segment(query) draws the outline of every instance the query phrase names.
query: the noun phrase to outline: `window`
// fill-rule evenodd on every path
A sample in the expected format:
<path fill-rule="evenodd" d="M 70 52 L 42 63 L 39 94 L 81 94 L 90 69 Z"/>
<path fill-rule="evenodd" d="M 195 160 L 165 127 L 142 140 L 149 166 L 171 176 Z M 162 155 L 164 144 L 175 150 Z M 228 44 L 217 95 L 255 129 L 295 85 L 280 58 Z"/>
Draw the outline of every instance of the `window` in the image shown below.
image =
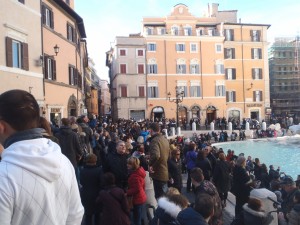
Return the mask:
<path fill-rule="evenodd" d="M 179 52 L 185 52 L 185 44 L 176 44 L 176 51 Z"/>
<path fill-rule="evenodd" d="M 179 74 L 186 74 L 186 65 L 184 64 L 178 64 L 176 67 L 176 73 Z"/>
<path fill-rule="evenodd" d="M 192 34 L 192 28 L 190 27 L 185 27 L 184 30 L 184 35 L 187 36 L 191 36 Z"/>
<path fill-rule="evenodd" d="M 122 56 L 126 56 L 126 50 L 124 49 L 120 49 L 119 51 L 119 55 Z"/>
<path fill-rule="evenodd" d="M 120 64 L 120 73 L 125 74 L 126 74 L 127 70 L 126 68 L 126 64 Z"/>
<path fill-rule="evenodd" d="M 148 97 L 151 98 L 158 98 L 158 87 L 156 86 L 149 86 L 148 89 Z"/>
<path fill-rule="evenodd" d="M 25 4 L 25 0 L 18 0 L 20 3 Z"/>
<path fill-rule="evenodd" d="M 190 52 L 193 53 L 197 53 L 198 51 L 197 44 L 195 43 L 191 43 L 190 46 Z"/>
<path fill-rule="evenodd" d="M 228 80 L 235 80 L 236 78 L 236 69 L 234 68 L 229 68 L 225 70 L 226 78 Z"/>
<path fill-rule="evenodd" d="M 148 27 L 147 30 L 147 35 L 153 35 L 153 28 L 152 27 Z"/>
<path fill-rule="evenodd" d="M 222 45 L 220 44 L 216 44 L 215 49 L 217 54 L 218 53 L 222 53 Z"/>
<path fill-rule="evenodd" d="M 225 92 L 226 94 L 225 89 L 225 85 L 216 85 L 216 96 L 218 96 L 216 97 L 225 96 Z"/>
<path fill-rule="evenodd" d="M 254 59 L 262 59 L 262 49 L 258 48 L 252 48 L 251 51 L 251 58 Z"/>
<path fill-rule="evenodd" d="M 224 65 L 220 63 L 217 63 L 215 66 L 215 73 L 218 74 L 224 74 Z"/>
<path fill-rule="evenodd" d="M 157 74 L 157 64 L 148 64 L 148 74 Z"/>
<path fill-rule="evenodd" d="M 44 78 L 50 80 L 56 80 L 56 62 L 52 57 L 46 56 L 44 58 L 44 62 L 45 74 Z"/>
<path fill-rule="evenodd" d="M 148 43 L 147 46 L 147 50 L 150 51 L 155 52 L 156 50 L 156 44 L 154 43 Z"/>
<path fill-rule="evenodd" d="M 197 64 L 191 64 L 190 67 L 190 74 L 199 74 L 199 65 Z"/>
<path fill-rule="evenodd" d="M 121 97 L 127 97 L 127 86 L 123 85 L 121 85 L 120 88 L 121 93 Z"/>
<path fill-rule="evenodd" d="M 145 97 L 145 87 L 143 86 L 139 86 L 138 89 L 138 96 L 141 97 Z"/>
<path fill-rule="evenodd" d="M 224 58 L 227 59 L 235 59 L 235 49 L 233 48 L 225 48 L 224 53 Z"/>
<path fill-rule="evenodd" d="M 138 64 L 138 74 L 144 74 L 144 64 Z"/>
<path fill-rule="evenodd" d="M 28 44 L 13 39 L 9 37 L 6 37 L 6 56 L 7 66 L 10 67 L 19 68 L 25 70 L 29 70 L 28 50 Z"/>
<path fill-rule="evenodd" d="M 252 71 L 252 79 L 262 79 L 262 69 L 260 68 L 253 68 Z"/>
<path fill-rule="evenodd" d="M 187 86 L 177 86 L 178 90 L 178 91 L 183 93 L 183 97 L 187 97 L 188 96 L 187 93 Z"/>
<path fill-rule="evenodd" d="M 225 29 L 225 41 L 234 41 L 234 30 L 232 29 Z"/>
<path fill-rule="evenodd" d="M 173 35 L 177 35 L 175 36 L 179 35 L 179 28 L 177 26 L 173 26 L 171 29 L 172 36 Z"/>
<path fill-rule="evenodd" d="M 137 56 L 144 56 L 144 50 L 142 49 L 138 49 L 137 52 Z"/>
<path fill-rule="evenodd" d="M 44 5 L 42 6 L 42 10 L 43 24 L 46 25 L 48 27 L 52 28 L 53 30 L 54 26 L 54 22 L 53 13 L 51 9 Z"/>
<path fill-rule="evenodd" d="M 251 37 L 251 41 L 255 42 L 259 42 L 261 38 L 261 31 L 259 30 L 251 30 L 250 33 Z"/>
<path fill-rule="evenodd" d="M 201 97 L 201 90 L 199 85 L 197 86 L 190 86 L 190 97 Z"/>
<path fill-rule="evenodd" d="M 261 102 L 262 100 L 262 91 L 253 91 L 253 101 L 256 102 Z"/>
<path fill-rule="evenodd" d="M 73 26 L 69 24 L 67 24 L 67 39 L 72 42 L 75 42 L 77 38 L 75 32 L 75 30 Z"/>
<path fill-rule="evenodd" d="M 196 32 L 197 37 L 198 36 L 202 36 L 204 34 L 204 30 L 202 29 L 197 29 Z"/>
<path fill-rule="evenodd" d="M 234 91 L 227 91 L 226 94 L 226 102 L 236 102 L 236 92 Z"/>
<path fill-rule="evenodd" d="M 77 72 L 74 66 L 70 65 L 69 68 L 69 83 L 70 85 L 74 85 L 74 86 L 78 85 L 78 81 Z"/>
<path fill-rule="evenodd" d="M 166 28 L 157 28 L 158 33 L 159 35 L 163 35 L 166 34 Z"/>

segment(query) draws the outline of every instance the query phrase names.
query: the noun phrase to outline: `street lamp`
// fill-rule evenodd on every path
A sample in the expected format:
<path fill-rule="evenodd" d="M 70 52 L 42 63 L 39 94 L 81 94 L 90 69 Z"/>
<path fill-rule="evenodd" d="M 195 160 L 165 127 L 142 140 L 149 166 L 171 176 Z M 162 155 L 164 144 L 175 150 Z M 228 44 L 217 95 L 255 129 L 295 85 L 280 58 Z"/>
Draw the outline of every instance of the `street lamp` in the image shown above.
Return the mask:
<path fill-rule="evenodd" d="M 167 93 L 169 102 L 173 102 L 176 103 L 176 126 L 179 127 L 179 102 L 180 104 L 183 100 L 184 95 L 184 91 L 177 87 L 175 88 L 176 92 L 176 98 L 172 99 L 171 98 L 171 93 L 169 92 Z"/>

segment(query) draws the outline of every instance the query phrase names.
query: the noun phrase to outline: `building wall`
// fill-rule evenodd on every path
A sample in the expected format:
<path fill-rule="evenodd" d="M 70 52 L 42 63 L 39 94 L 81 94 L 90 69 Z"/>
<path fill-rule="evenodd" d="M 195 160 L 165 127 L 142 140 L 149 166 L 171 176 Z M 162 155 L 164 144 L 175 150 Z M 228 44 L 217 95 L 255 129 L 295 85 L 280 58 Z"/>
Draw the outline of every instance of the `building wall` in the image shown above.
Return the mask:
<path fill-rule="evenodd" d="M 38 101 L 41 108 L 44 104 L 43 91 L 43 80 L 42 67 L 39 60 L 42 53 L 41 42 L 41 38 L 40 1 L 25 1 L 25 4 L 12 0 L 0 0 L 0 19 L 1 23 L 0 30 L 1 41 L 0 48 L 0 72 L 1 76 L 0 89 L 0 93 L 4 92 L 11 89 L 23 89 L 32 93 Z M 6 37 L 9 37 L 17 41 L 28 44 L 28 70 L 10 67 L 7 66 L 6 45 Z M 21 18 L 27 18 L 25 19 L 19 19 Z"/>

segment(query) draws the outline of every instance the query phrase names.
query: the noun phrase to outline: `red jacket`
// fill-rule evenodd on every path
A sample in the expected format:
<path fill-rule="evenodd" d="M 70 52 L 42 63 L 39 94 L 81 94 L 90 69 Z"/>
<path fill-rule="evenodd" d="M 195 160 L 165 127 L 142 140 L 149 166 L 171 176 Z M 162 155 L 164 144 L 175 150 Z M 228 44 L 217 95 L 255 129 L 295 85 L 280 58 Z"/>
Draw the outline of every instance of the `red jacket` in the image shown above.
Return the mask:
<path fill-rule="evenodd" d="M 129 177 L 128 182 L 129 189 L 127 191 L 127 195 L 129 196 L 133 196 L 133 205 L 145 204 L 147 197 L 146 198 L 145 188 L 145 178 L 146 174 L 144 169 L 141 167 L 140 166 L 137 170 L 133 171 Z"/>

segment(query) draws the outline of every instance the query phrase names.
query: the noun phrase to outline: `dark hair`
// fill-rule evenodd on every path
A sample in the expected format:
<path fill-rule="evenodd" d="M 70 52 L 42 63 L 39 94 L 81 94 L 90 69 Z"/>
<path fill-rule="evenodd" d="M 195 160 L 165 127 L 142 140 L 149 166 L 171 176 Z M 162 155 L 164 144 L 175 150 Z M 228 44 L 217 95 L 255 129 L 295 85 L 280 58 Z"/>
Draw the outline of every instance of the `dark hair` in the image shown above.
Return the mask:
<path fill-rule="evenodd" d="M 103 177 L 104 185 L 105 186 L 111 186 L 115 185 L 115 175 L 113 173 L 109 172 L 105 173 Z"/>
<path fill-rule="evenodd" d="M 203 181 L 204 177 L 202 169 L 201 169 L 197 167 L 195 168 L 193 168 L 190 173 L 191 178 L 195 180 L 196 182 L 201 183 L 199 182 Z"/>
<path fill-rule="evenodd" d="M 260 211 L 261 207 L 262 207 L 262 203 L 261 200 L 260 200 L 256 198 L 252 198 L 250 197 L 248 201 L 248 207 L 251 209 L 255 211 Z"/>
<path fill-rule="evenodd" d="M 89 165 L 96 165 L 97 161 L 97 156 L 94 154 L 92 153 L 88 155 L 87 156 L 85 160 L 85 163 Z"/>
<path fill-rule="evenodd" d="M 155 132 L 159 132 L 160 131 L 159 124 L 155 122 L 154 122 L 152 123 L 151 123 L 149 128 L 153 130 Z"/>
<path fill-rule="evenodd" d="M 11 127 L 17 131 L 21 131 L 36 128 L 38 128 L 40 124 L 40 111 L 39 106 L 36 100 L 33 95 L 23 90 L 12 90 L 5 92 L 0 95 L 0 118 L 8 123 Z"/>
<path fill-rule="evenodd" d="M 61 121 L 62 125 L 66 126 L 70 126 L 70 120 L 67 118 L 62 118 Z"/>
<path fill-rule="evenodd" d="M 196 196 L 195 201 L 194 209 L 204 217 L 204 219 L 206 219 L 213 214 L 214 210 L 214 203 L 213 199 L 210 195 L 205 193 L 201 193 Z"/>

